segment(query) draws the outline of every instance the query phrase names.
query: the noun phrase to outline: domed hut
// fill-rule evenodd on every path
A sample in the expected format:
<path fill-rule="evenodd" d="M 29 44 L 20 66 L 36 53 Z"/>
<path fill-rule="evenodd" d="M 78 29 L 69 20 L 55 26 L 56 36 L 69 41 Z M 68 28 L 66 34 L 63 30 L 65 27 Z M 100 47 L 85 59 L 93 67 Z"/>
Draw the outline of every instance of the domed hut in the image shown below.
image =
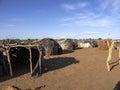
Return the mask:
<path fill-rule="evenodd" d="M 61 45 L 61 46 L 63 50 L 71 50 L 75 49 L 75 44 L 72 39 L 65 39 L 57 42 Z"/>
<path fill-rule="evenodd" d="M 45 55 L 50 56 L 51 55 L 55 55 L 62 54 L 62 49 L 60 45 L 53 39 L 49 38 L 45 38 L 39 41 L 41 42 L 39 42 L 45 49 Z"/>

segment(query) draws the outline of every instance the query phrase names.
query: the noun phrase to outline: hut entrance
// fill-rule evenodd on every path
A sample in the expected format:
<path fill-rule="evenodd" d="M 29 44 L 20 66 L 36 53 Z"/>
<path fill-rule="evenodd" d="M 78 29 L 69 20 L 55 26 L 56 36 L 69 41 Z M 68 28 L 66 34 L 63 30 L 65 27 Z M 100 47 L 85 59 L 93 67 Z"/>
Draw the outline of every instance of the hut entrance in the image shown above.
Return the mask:
<path fill-rule="evenodd" d="M 25 73 L 23 72 L 28 71 L 29 67 L 30 69 L 31 74 L 41 74 L 41 63 L 44 59 L 42 54 L 42 50 L 40 46 L 41 45 L 6 45 L 8 46 L 4 46 L 4 47 L 6 51 L 6 55 L 8 62 L 9 69 L 10 75 L 11 76 L 13 76 L 13 73 L 17 73 L 12 71 L 17 71 L 19 73 Z"/>
<path fill-rule="evenodd" d="M 10 51 L 9 51 L 11 63 L 13 72 L 14 75 L 23 74 L 29 72 L 29 67 L 30 69 L 29 64 L 30 64 L 29 59 L 30 58 L 29 51 L 27 48 L 21 47 L 14 47 L 10 48 Z"/>

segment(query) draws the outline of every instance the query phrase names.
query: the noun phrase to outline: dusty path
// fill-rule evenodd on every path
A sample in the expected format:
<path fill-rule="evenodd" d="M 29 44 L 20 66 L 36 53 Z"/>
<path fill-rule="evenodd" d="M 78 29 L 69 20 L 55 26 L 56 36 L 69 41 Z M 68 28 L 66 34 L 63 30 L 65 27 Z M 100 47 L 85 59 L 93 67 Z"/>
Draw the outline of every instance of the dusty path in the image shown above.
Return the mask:
<path fill-rule="evenodd" d="M 54 56 L 50 57 L 52 58 L 48 60 L 46 60 L 46 65 L 49 71 L 48 71 L 41 76 L 37 78 L 34 78 L 30 77 L 30 73 L 27 73 L 19 75 L 11 79 L 0 79 L 0 88 L 3 88 L 3 90 L 9 85 L 13 85 L 17 86 L 22 89 L 29 88 L 41 87 L 42 86 L 41 90 L 113 90 L 116 86 L 116 85 L 120 80 L 120 65 L 115 66 L 110 72 L 107 71 L 105 62 L 107 57 L 107 51 L 100 50 L 96 48 L 90 48 L 86 49 L 79 49 L 74 51 L 74 52 L 66 54 Z M 117 60 L 117 51 L 114 50 L 112 61 L 113 62 Z M 119 88 L 118 90 L 120 90 Z"/>

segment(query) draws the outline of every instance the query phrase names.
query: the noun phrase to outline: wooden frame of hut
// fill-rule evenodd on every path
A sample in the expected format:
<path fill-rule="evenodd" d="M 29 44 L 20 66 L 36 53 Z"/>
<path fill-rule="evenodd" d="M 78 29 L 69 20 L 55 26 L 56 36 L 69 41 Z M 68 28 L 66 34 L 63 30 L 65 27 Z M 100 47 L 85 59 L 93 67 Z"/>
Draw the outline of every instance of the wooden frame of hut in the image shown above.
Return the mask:
<path fill-rule="evenodd" d="M 10 76 L 13 76 L 13 72 L 11 62 L 10 55 L 9 51 L 10 53 L 10 48 L 19 47 L 23 47 L 29 50 L 30 59 L 29 57 L 30 65 L 30 71 L 32 75 L 33 70 L 32 69 L 33 65 L 32 67 L 32 55 L 31 48 L 33 47 L 37 47 L 37 48 L 39 52 L 39 59 L 38 60 L 40 61 L 40 65 L 39 70 L 40 68 L 40 74 L 41 72 L 41 59 L 42 51 L 40 49 L 40 45 L 38 44 L 34 45 L 6 45 L 4 46 L 7 58 L 9 66 Z"/>
<path fill-rule="evenodd" d="M 110 65 L 110 61 L 112 57 L 113 48 L 117 45 L 117 44 L 115 40 L 111 40 L 111 42 L 108 40 L 107 39 L 108 50 L 109 48 L 108 52 L 108 56 L 106 62 L 107 70 L 110 71 L 111 70 Z M 120 47 L 118 47 L 118 59 L 120 65 Z"/>

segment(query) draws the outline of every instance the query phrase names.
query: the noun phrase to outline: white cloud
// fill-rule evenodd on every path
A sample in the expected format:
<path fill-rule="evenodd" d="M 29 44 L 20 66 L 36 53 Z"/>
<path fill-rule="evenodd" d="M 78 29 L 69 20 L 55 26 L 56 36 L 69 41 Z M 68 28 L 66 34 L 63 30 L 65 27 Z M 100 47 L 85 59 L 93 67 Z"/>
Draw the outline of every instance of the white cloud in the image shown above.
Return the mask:
<path fill-rule="evenodd" d="M 108 27 L 112 26 L 112 22 L 111 21 L 106 19 L 107 18 L 100 18 L 102 19 L 98 19 L 94 20 L 94 19 L 89 20 L 89 19 L 82 21 L 84 20 L 80 21 L 77 21 L 75 22 L 81 26 L 85 26 L 94 27 Z"/>
<path fill-rule="evenodd" d="M 113 10 L 118 13 L 120 13 L 120 0 L 114 0 L 112 4 Z"/>
<path fill-rule="evenodd" d="M 79 38 L 77 39 L 82 38 L 88 36 L 86 37 L 91 38 L 93 37 L 93 39 L 95 35 L 100 34 L 99 32 L 85 31 L 87 32 L 83 32 L 73 33 L 68 33 L 60 34 L 56 37 L 59 38 Z"/>
<path fill-rule="evenodd" d="M 100 7 L 98 8 L 102 9 L 103 9 L 103 10 L 108 8 L 111 2 L 111 0 L 101 0 L 100 5 Z"/>
<path fill-rule="evenodd" d="M 88 3 L 84 2 L 79 2 L 77 3 L 71 4 L 65 3 L 67 4 L 62 4 L 62 8 L 64 8 L 68 10 L 76 10 L 84 8 L 88 6 Z"/>
<path fill-rule="evenodd" d="M 0 27 L 6 28 L 7 27 L 15 27 L 17 25 L 13 24 L 0 24 Z"/>
<path fill-rule="evenodd" d="M 118 13 L 120 13 L 120 0 L 98 0 L 100 1 L 100 5 L 99 9 L 106 10 L 113 14 Z"/>
<path fill-rule="evenodd" d="M 17 25 L 12 24 L 7 24 L 4 26 L 9 27 L 13 27 Z"/>
<path fill-rule="evenodd" d="M 80 34 L 99 34 L 99 32 L 93 32 L 87 31 L 89 32 L 83 32 Z"/>
<path fill-rule="evenodd" d="M 107 17 L 101 17 L 102 14 L 98 14 L 96 15 L 95 13 L 91 13 L 91 12 L 87 14 L 85 13 L 80 14 L 82 13 L 78 13 L 72 17 L 67 17 L 62 19 L 61 22 L 62 24 L 60 25 L 71 25 L 69 26 L 73 25 L 82 26 L 97 27 L 109 27 L 114 26 L 114 20 L 110 18 L 112 17 L 105 16 Z"/>
<path fill-rule="evenodd" d="M 120 0 L 96 0 L 95 2 L 97 3 L 94 11 L 93 8 L 87 8 L 87 9 L 84 7 L 88 7 L 92 5 L 94 5 L 89 2 L 90 1 L 83 3 L 85 2 L 76 3 L 78 4 L 73 4 L 74 8 L 74 10 L 77 9 L 84 8 L 81 10 L 85 11 L 83 12 L 80 10 L 77 11 L 72 13 L 70 17 L 70 14 L 69 17 L 67 16 L 61 19 L 61 25 L 65 25 L 63 26 L 68 25 L 66 26 L 71 25 L 69 26 L 73 25 L 82 26 L 97 27 L 110 27 L 119 26 L 120 20 Z"/>
<path fill-rule="evenodd" d="M 8 20 L 13 21 L 24 21 L 24 19 L 20 18 L 11 18 Z"/>
<path fill-rule="evenodd" d="M 62 7 L 68 10 L 75 10 L 76 8 L 74 5 L 70 4 L 63 4 Z"/>
<path fill-rule="evenodd" d="M 88 3 L 82 2 L 81 2 L 77 4 L 78 9 L 79 8 L 83 8 L 88 6 Z"/>

